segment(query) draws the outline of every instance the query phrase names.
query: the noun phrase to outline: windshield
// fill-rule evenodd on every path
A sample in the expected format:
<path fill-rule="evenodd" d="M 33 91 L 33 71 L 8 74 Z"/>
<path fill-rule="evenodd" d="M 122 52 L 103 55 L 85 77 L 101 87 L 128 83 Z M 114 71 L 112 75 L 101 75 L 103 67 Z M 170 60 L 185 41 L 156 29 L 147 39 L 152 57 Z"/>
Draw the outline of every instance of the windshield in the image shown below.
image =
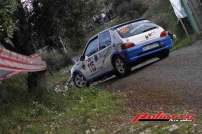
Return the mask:
<path fill-rule="evenodd" d="M 122 38 L 127 38 L 131 36 L 137 35 L 143 33 L 157 28 L 159 26 L 151 22 L 147 21 L 148 22 L 138 21 L 140 22 L 136 22 L 126 25 L 122 26 L 117 28 L 116 30 Z"/>

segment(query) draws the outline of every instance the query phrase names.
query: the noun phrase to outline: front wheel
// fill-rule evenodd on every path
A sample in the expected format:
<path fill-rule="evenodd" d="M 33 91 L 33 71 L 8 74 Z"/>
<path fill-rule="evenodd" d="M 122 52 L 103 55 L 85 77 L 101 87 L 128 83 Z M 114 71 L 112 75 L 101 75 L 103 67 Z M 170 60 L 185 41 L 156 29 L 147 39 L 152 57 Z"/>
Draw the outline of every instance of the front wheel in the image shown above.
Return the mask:
<path fill-rule="evenodd" d="M 79 88 L 88 87 L 89 84 L 88 83 L 84 76 L 80 73 L 78 73 L 74 75 L 73 80 L 75 86 Z"/>
<path fill-rule="evenodd" d="M 120 77 L 122 77 L 128 74 L 129 74 L 129 73 L 131 70 L 130 66 L 126 64 L 124 60 L 122 59 L 124 58 L 119 57 L 115 57 L 113 60 L 113 64 L 115 72 L 116 75 Z"/>

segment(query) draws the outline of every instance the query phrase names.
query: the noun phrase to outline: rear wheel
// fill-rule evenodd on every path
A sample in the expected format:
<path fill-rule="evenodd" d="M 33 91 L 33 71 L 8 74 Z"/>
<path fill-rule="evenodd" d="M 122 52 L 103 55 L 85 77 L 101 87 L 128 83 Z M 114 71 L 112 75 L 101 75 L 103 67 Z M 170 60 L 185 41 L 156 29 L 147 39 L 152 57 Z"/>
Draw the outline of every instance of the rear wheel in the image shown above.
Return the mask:
<path fill-rule="evenodd" d="M 169 56 L 170 52 L 170 50 L 168 49 L 163 51 L 159 54 L 158 58 L 163 59 L 167 58 Z"/>
<path fill-rule="evenodd" d="M 118 56 L 114 58 L 113 59 L 113 64 L 115 72 L 116 75 L 120 77 L 122 77 L 128 74 L 129 74 L 130 70 L 131 72 L 131 67 L 124 62 L 126 61 L 122 60 L 124 59 Z"/>
<path fill-rule="evenodd" d="M 81 73 L 78 73 L 74 75 L 73 80 L 75 86 L 79 88 L 81 88 L 89 86 L 89 84 L 85 78 Z"/>

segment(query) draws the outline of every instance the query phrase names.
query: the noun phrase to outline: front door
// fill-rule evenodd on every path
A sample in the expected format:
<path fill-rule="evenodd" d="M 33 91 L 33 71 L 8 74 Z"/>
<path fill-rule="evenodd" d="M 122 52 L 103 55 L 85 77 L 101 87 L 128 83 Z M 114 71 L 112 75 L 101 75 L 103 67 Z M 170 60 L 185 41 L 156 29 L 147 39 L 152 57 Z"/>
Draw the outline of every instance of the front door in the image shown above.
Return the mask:
<path fill-rule="evenodd" d="M 110 33 L 109 31 L 105 31 L 99 34 L 99 51 L 97 55 L 98 59 L 96 64 L 98 69 L 98 74 L 100 75 L 109 71 L 112 70 L 111 61 L 111 60 L 112 45 L 111 45 L 112 43 Z"/>
<path fill-rule="evenodd" d="M 83 72 L 85 76 L 88 80 L 93 78 L 97 76 L 98 70 L 96 63 L 98 58 L 97 56 L 99 48 L 99 44 L 98 37 L 93 38 L 92 41 L 91 39 L 87 45 L 87 47 L 84 53 L 85 59 L 83 63 L 83 68 L 84 72 Z"/>

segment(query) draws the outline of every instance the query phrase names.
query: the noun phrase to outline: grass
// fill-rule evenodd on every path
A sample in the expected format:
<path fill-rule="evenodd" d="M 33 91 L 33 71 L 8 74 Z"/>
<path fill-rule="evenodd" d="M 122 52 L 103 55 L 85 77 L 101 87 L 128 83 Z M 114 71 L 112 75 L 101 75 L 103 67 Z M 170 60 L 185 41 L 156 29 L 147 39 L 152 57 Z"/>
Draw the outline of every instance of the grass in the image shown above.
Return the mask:
<path fill-rule="evenodd" d="M 178 41 L 174 42 L 174 47 L 173 45 L 172 51 L 174 51 L 183 47 L 190 45 L 193 41 L 191 38 L 183 38 L 185 39 L 177 40 Z"/>
<path fill-rule="evenodd" d="M 63 69 L 62 69 L 57 72 L 52 72 L 52 74 L 50 73 L 46 74 L 48 75 L 47 79 L 48 77 L 47 82 L 47 88 L 51 90 L 53 88 L 54 88 L 55 85 L 58 85 L 63 84 L 64 81 L 68 80 L 68 72 L 65 70 L 69 70 L 65 68 Z"/>
<path fill-rule="evenodd" d="M 202 39 L 201 37 L 202 37 L 200 34 L 194 34 L 190 35 L 190 37 L 186 37 L 178 39 L 174 41 L 174 45 L 172 49 L 172 51 L 174 51 L 178 49 L 182 48 L 186 46 L 188 46 L 194 43 L 194 42 Z"/>
<path fill-rule="evenodd" d="M 93 87 L 84 89 L 72 89 L 65 93 L 46 92 L 44 95 L 39 98 L 37 98 L 27 93 L 25 81 L 27 75 L 20 75 L 5 82 L 1 85 L 1 89 L 5 88 L 9 95 L 7 102 L 1 104 L 0 113 L 0 134 L 78 134 L 111 134 L 113 131 L 115 134 L 124 133 L 130 134 L 135 133 L 145 133 L 149 131 L 155 134 L 167 133 L 171 133 L 169 128 L 172 128 L 174 123 L 140 123 L 135 124 L 129 123 L 129 119 L 131 116 L 127 111 L 127 103 L 125 98 L 126 94 L 122 93 L 109 91 Z M 196 129 L 198 127 L 202 117 L 197 117 L 198 119 L 197 126 L 195 127 L 194 122 L 188 123 L 175 123 L 177 125 L 177 129 L 172 131 L 174 133 L 193 134 L 200 131 Z"/>
<path fill-rule="evenodd" d="M 107 132 L 108 123 L 120 114 L 120 106 L 122 103 L 117 94 L 107 91 L 94 88 L 86 89 L 78 90 L 80 89 L 73 89 L 67 93 L 60 94 L 52 92 L 48 92 L 41 98 L 36 98 L 27 93 L 26 87 L 22 86 L 24 82 L 20 76 L 9 80 L 1 85 L 2 87 L 6 87 L 6 89 L 9 94 L 9 98 L 6 104 L 1 105 L 0 114 L 0 134 L 11 134 L 15 133 L 24 134 L 42 134 L 49 133 L 47 134 L 56 133 L 72 134 L 75 133 L 85 133 L 86 131 L 90 131 Z M 9 83 L 13 82 L 12 87 L 9 84 Z"/>

